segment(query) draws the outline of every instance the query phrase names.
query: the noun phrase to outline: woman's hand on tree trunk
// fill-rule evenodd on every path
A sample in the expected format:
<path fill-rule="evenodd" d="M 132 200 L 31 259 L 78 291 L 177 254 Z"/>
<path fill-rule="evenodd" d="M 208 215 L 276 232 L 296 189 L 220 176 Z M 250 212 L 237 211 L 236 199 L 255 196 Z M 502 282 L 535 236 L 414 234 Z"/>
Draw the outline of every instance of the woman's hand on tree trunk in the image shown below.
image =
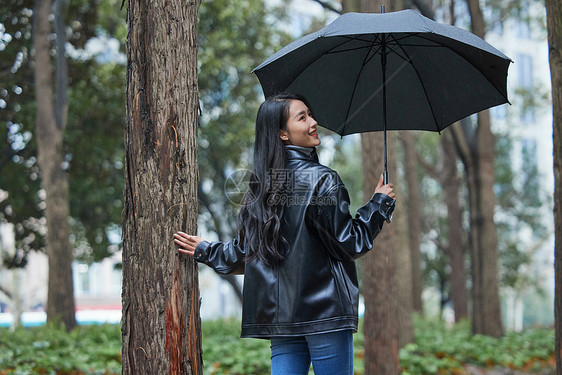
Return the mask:
<path fill-rule="evenodd" d="M 178 251 L 185 254 L 192 256 L 194 255 L 194 251 L 198 244 L 205 240 L 197 236 L 189 235 L 183 232 L 179 231 L 174 234 L 174 242 L 179 246 Z"/>

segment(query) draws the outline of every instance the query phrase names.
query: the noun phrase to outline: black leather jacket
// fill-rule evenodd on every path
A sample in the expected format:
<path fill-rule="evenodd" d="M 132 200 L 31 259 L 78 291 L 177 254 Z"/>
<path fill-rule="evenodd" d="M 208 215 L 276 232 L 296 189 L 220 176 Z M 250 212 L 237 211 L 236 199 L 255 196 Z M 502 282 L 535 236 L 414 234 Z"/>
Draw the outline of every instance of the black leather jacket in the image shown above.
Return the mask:
<path fill-rule="evenodd" d="M 195 259 L 211 267 L 220 274 L 244 274 L 242 337 L 267 338 L 277 336 L 297 336 L 349 329 L 357 331 L 358 315 L 358 282 L 354 260 L 371 250 L 374 239 L 381 230 L 384 222 L 394 209 L 394 200 L 383 194 L 375 194 L 370 201 L 358 210 L 354 219 L 349 212 L 349 198 L 347 190 L 336 172 L 318 163 L 314 149 L 306 149 L 287 146 L 288 172 L 293 182 L 286 196 L 283 232 L 290 245 L 286 257 L 278 266 L 271 268 L 258 261 L 244 263 L 244 250 L 238 239 L 225 242 L 202 242 L 196 247 Z"/>

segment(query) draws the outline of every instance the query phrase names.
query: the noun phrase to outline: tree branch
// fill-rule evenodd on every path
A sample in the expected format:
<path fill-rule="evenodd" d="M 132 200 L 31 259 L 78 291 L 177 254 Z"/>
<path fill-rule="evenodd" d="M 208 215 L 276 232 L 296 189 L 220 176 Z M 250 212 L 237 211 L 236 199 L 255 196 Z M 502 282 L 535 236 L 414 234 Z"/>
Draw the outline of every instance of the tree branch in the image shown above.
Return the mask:
<path fill-rule="evenodd" d="M 4 69 L 0 69 L 0 78 L 6 77 L 7 76 L 11 74 L 12 74 L 11 69 L 13 67 L 11 67 Z"/>
<path fill-rule="evenodd" d="M 4 287 L 0 286 L 0 292 L 2 292 L 4 294 L 11 300 L 13 299 L 13 297 L 12 293 L 5 289 Z"/>
<path fill-rule="evenodd" d="M 325 9 L 336 13 L 337 14 L 341 15 L 342 14 L 342 10 L 340 10 L 336 9 L 333 5 L 330 4 L 326 1 L 320 0 L 311 0 L 319 4 Z"/>
<path fill-rule="evenodd" d="M 441 241 L 439 237 L 435 238 L 432 238 L 431 240 L 438 249 L 443 253 L 449 255 L 449 246 Z"/>
<path fill-rule="evenodd" d="M 467 140 L 462 128 L 461 129 L 460 122 L 458 122 L 450 126 L 452 136 L 454 141 L 455 147 L 460 158 L 465 166 L 468 166 L 471 158 L 471 154 L 470 147 Z"/>
<path fill-rule="evenodd" d="M 439 172 L 439 168 L 437 168 L 429 164 L 423 157 L 415 147 L 412 147 L 412 151 L 414 152 L 416 158 L 419 162 L 425 171 L 433 178 L 438 181 L 440 181 Z M 407 143 L 405 138 L 402 133 L 401 131 L 398 136 L 398 139 L 403 143 L 404 147 L 407 147 Z"/>
<path fill-rule="evenodd" d="M 243 300 L 243 293 L 242 289 L 235 276 L 233 275 L 219 275 L 222 279 L 228 282 L 232 287 L 240 302 L 244 301 Z"/>
<path fill-rule="evenodd" d="M 435 16 L 434 10 L 433 9 L 430 4 L 429 4 L 424 0 L 411 0 L 412 2 L 416 7 L 424 16 L 433 20 Z"/>

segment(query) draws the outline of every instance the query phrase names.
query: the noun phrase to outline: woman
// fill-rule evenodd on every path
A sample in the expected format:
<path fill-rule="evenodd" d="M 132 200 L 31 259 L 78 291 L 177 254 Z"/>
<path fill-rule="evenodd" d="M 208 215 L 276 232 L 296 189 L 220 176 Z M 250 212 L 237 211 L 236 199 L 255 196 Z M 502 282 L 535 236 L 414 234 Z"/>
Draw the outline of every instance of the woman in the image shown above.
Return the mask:
<path fill-rule="evenodd" d="M 321 143 L 317 131 L 317 125 L 306 100 L 298 95 L 282 94 L 265 100 L 257 114 L 254 153 L 254 170 L 238 218 L 238 238 L 225 242 L 210 242 L 178 231 L 173 237 L 180 251 L 211 267 L 220 274 L 244 274 L 242 336 L 271 339 L 272 374 L 308 374 L 311 361 L 316 375 L 336 374 L 340 375 L 353 374 L 353 354 L 352 333 L 356 332 L 358 320 L 358 283 L 354 260 L 368 252 L 372 247 L 374 239 L 393 210 L 395 195 L 392 184 L 384 185 L 381 178 L 370 201 L 358 210 L 354 219 L 350 216 L 348 192 L 337 173 L 318 162 L 315 149 Z"/>

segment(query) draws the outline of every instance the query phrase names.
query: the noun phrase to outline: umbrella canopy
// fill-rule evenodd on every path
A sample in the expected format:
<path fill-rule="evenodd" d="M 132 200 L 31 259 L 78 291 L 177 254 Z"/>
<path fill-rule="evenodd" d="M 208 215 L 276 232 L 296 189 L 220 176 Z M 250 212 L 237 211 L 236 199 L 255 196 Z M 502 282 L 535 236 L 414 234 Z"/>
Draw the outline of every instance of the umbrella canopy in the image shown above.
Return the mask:
<path fill-rule="evenodd" d="M 477 36 L 457 27 L 437 23 L 412 10 L 380 14 L 346 13 L 321 30 L 303 37 L 286 46 L 253 70 L 258 77 L 266 97 L 282 92 L 300 93 L 309 100 L 315 117 L 319 124 L 341 135 L 380 130 L 416 130 L 439 131 L 458 120 L 487 108 L 508 102 L 506 84 L 510 59 Z"/>

